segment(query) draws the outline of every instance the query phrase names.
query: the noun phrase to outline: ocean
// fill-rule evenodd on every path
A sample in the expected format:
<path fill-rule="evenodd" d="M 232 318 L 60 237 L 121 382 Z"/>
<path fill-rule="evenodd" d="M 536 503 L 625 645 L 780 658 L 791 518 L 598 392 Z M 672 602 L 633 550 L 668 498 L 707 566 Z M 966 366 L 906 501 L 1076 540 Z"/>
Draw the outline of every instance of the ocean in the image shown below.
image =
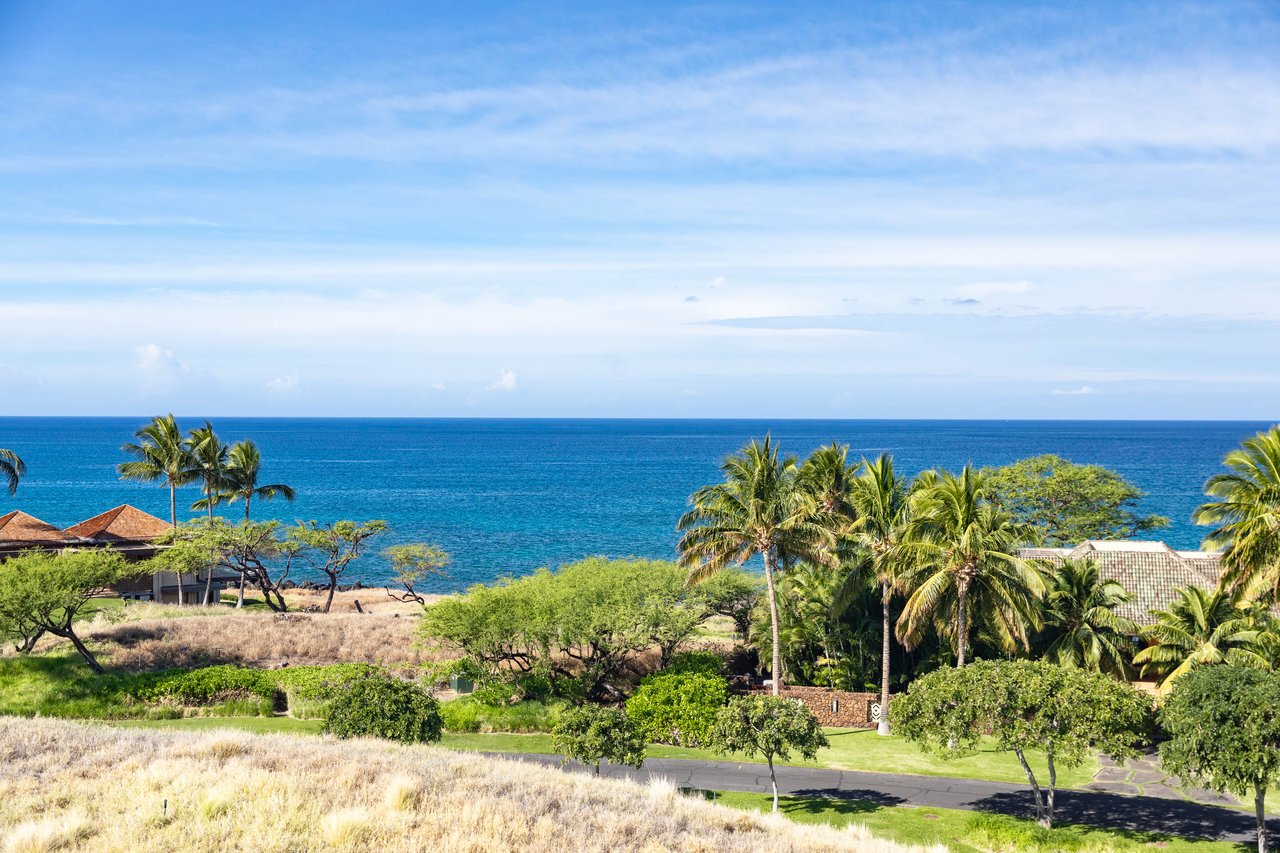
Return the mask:
<path fill-rule="evenodd" d="M 263 482 L 285 482 L 298 490 L 296 502 L 254 502 L 255 518 L 334 520 L 338 518 L 387 519 L 393 530 L 378 546 L 409 541 L 434 541 L 452 554 L 451 577 L 433 587 L 441 592 L 594 555 L 672 558 L 677 538 L 674 527 L 693 489 L 719 479 L 719 461 L 750 439 L 770 432 L 786 452 L 800 456 L 831 440 L 849 444 L 855 456 L 892 452 L 899 471 L 909 474 L 931 467 L 1004 464 L 1035 454 L 1054 453 L 1077 462 L 1099 463 L 1118 471 L 1148 493 L 1140 509 L 1167 516 L 1173 523 L 1155 535 L 1179 549 L 1197 548 L 1204 531 L 1189 522 L 1207 477 L 1219 470 L 1222 455 L 1269 424 L 1240 422 L 649 420 L 306 419 L 211 418 L 224 441 L 252 438 L 264 454 Z M 16 507 L 62 528 L 125 502 L 167 519 L 167 489 L 118 480 L 114 466 L 125 458 L 118 449 L 147 418 L 72 418 L 0 417 L 0 446 L 18 452 L 29 469 L 15 497 L 0 492 L 0 514 Z M 375 552 L 350 569 L 346 581 L 378 582 L 386 577 L 386 563 Z M 200 496 L 194 486 L 179 491 L 180 518 L 195 515 L 187 507 Z M 204 417 L 179 418 L 184 430 L 202 424 Z M 233 519 L 241 512 L 239 505 L 223 509 Z"/>

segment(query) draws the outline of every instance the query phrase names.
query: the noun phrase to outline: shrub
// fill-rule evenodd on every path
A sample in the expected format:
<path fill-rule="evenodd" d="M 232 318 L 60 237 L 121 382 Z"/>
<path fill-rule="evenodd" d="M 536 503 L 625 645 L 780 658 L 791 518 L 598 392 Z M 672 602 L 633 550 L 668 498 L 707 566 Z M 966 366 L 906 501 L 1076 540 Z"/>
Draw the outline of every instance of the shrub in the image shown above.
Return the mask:
<path fill-rule="evenodd" d="M 724 676 L 726 667 L 725 659 L 714 652 L 700 651 L 689 651 L 674 654 L 668 666 L 663 670 L 663 674 L 677 674 L 694 673 L 712 676 Z"/>
<path fill-rule="evenodd" d="M 567 705 L 563 700 L 535 701 L 526 701 L 505 705 L 487 705 L 470 696 L 465 696 L 442 704 L 440 711 L 445 728 L 449 731 L 463 733 L 488 732 L 507 732 L 522 733 L 551 731 L 555 726 L 560 714 Z"/>
<path fill-rule="evenodd" d="M 185 671 L 170 671 L 139 679 L 140 683 L 131 691 L 136 698 L 146 701 L 169 699 L 188 705 L 208 705 L 220 700 L 253 697 L 270 700 L 276 697 L 276 682 L 271 672 L 241 668 L 233 665 L 220 665 Z"/>
<path fill-rule="evenodd" d="M 725 679 L 717 675 L 709 675 L 695 672 L 660 673 L 646 677 L 640 687 L 627 703 L 627 713 L 651 741 L 682 746 L 703 746 L 708 744 L 717 713 L 728 702 L 728 688 Z"/>
<path fill-rule="evenodd" d="M 645 739 L 639 726 L 622 711 L 595 706 L 585 706 L 565 711 L 553 732 L 553 749 L 594 769 L 595 775 L 599 775 L 601 762 L 606 760 L 618 764 L 640 767 L 645 757 Z"/>
<path fill-rule="evenodd" d="M 713 749 L 724 754 L 741 753 L 749 758 L 757 756 L 765 758 L 769 768 L 774 812 L 778 811 L 778 793 L 774 760 L 788 760 L 793 749 L 806 759 L 814 760 L 818 749 L 829 745 L 817 719 L 809 708 L 797 702 L 773 696 L 739 696 L 717 712 L 711 739 Z"/>
<path fill-rule="evenodd" d="M 349 682 L 330 702 L 323 732 L 342 738 L 372 736 L 409 743 L 438 741 L 443 733 L 439 702 L 417 685 L 400 679 L 371 675 Z"/>

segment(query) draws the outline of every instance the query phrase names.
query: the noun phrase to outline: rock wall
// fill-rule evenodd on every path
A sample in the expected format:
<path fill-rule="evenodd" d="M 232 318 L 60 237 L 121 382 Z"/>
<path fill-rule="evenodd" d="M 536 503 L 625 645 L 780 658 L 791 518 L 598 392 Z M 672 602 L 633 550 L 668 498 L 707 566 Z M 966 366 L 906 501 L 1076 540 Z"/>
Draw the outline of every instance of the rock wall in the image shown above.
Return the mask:
<path fill-rule="evenodd" d="M 802 702 L 811 710 L 823 726 L 861 728 L 874 728 L 878 722 L 873 713 L 873 705 L 878 705 L 880 698 L 879 693 L 841 691 L 818 687 L 784 686 L 781 696 Z M 754 688 L 751 694 L 770 695 L 769 688 Z"/>

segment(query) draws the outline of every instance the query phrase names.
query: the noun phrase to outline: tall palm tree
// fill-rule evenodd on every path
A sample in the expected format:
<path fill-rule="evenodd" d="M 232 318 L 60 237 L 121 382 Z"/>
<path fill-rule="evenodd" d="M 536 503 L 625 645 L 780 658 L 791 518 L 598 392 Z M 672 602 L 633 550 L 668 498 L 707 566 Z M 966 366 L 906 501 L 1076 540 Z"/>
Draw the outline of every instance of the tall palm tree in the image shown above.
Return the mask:
<path fill-rule="evenodd" d="M 812 495 L 800 485 L 795 457 L 780 458 L 778 448 L 767 435 L 763 442 L 753 441 L 737 454 L 729 456 L 721 466 L 725 481 L 698 489 L 690 498 L 692 507 L 678 522 L 677 529 L 683 533 L 678 546 L 681 564 L 690 569 L 690 582 L 702 581 L 731 564 L 740 565 L 757 555 L 763 558 L 771 623 L 773 694 L 780 695 L 782 681 L 777 598 L 775 580 L 782 553 L 824 565 L 834 565 L 836 538 L 825 515 Z"/>
<path fill-rule="evenodd" d="M 852 488 L 856 467 L 848 463 L 848 446 L 833 443 L 812 452 L 799 468 L 798 475 L 800 484 L 812 494 L 823 511 L 838 521 L 851 522 L 855 513 L 851 500 Z"/>
<path fill-rule="evenodd" d="M 905 567 L 898 586 L 912 590 L 898 623 L 899 638 L 910 647 L 918 643 L 931 624 L 955 642 L 958 666 L 965 665 L 969 638 L 976 621 L 1006 652 L 1028 647 L 1028 631 L 1038 623 L 1036 605 L 1046 587 L 1040 570 L 1017 555 L 1017 548 L 1035 536 L 1032 526 L 1014 521 L 1010 515 L 986 499 L 981 475 L 968 465 L 959 476 L 946 472 L 925 479 L 926 485 L 912 496 L 911 517 L 898 550 Z"/>
<path fill-rule="evenodd" d="M 191 509 L 207 509 L 209 525 L 214 523 L 214 508 L 218 495 L 224 487 L 228 456 L 228 448 L 219 438 L 210 422 L 206 421 L 202 427 L 191 430 L 185 442 L 198 470 L 198 476 L 203 485 L 204 498 L 194 502 Z M 202 604 L 207 607 L 211 605 L 213 569 L 211 564 L 206 570 L 206 582 Z"/>
<path fill-rule="evenodd" d="M 20 479 L 26 472 L 26 468 L 22 459 L 13 451 L 6 449 L 0 448 L 0 476 L 6 481 L 8 494 L 12 495 L 16 494 Z"/>
<path fill-rule="evenodd" d="M 1067 559 L 1052 572 L 1044 604 L 1044 622 L 1047 633 L 1051 638 L 1043 657 L 1061 666 L 1115 674 L 1126 678 L 1129 673 L 1129 638 L 1139 636 L 1139 627 L 1135 622 L 1116 613 L 1117 606 L 1130 601 L 1131 597 L 1117 579 L 1101 579 L 1097 563 L 1088 559 Z"/>
<path fill-rule="evenodd" d="M 1205 539 L 1206 546 L 1223 549 L 1224 581 L 1232 591 L 1244 592 L 1250 597 L 1264 592 L 1272 601 L 1280 596 L 1280 426 L 1276 426 L 1243 442 L 1242 447 L 1229 452 L 1222 461 L 1228 472 L 1214 475 L 1206 482 L 1205 493 L 1217 500 L 1203 504 L 1192 514 L 1195 523 L 1217 526 Z"/>
<path fill-rule="evenodd" d="M 170 495 L 171 525 L 176 529 L 176 489 L 197 479 L 199 471 L 174 417 L 171 413 L 164 417 L 158 416 L 134 433 L 138 442 L 124 444 L 121 451 L 136 458 L 116 466 L 121 479 L 148 482 L 162 481 L 168 487 Z M 178 606 L 184 605 L 184 583 L 182 573 L 178 573 Z"/>
<path fill-rule="evenodd" d="M 250 520 L 250 505 L 253 498 L 271 500 L 279 497 L 292 502 L 297 495 L 293 487 L 283 484 L 258 485 L 262 461 L 258 447 L 249 439 L 232 444 L 226 457 L 221 489 L 214 499 L 215 504 L 243 501 L 245 521 Z"/>
<path fill-rule="evenodd" d="M 873 461 L 864 460 L 852 484 L 851 501 L 855 511 L 854 536 L 867 551 L 871 573 L 880 587 L 882 612 L 882 645 L 879 735 L 889 735 L 889 725 L 887 712 L 890 686 L 891 625 L 890 606 L 894 585 L 898 576 L 898 564 L 894 557 L 898 556 L 909 515 L 908 487 L 905 480 L 894 475 L 892 456 L 883 454 Z"/>
<path fill-rule="evenodd" d="M 1176 589 L 1178 597 L 1167 610 L 1152 612 L 1158 621 L 1141 629 L 1141 636 L 1151 644 L 1134 655 L 1134 663 L 1142 666 L 1144 675 L 1153 674 L 1161 678 L 1160 691 L 1167 691 L 1175 680 L 1197 665 L 1226 663 L 1267 669 L 1267 660 L 1255 647 L 1259 634 L 1250 607 L 1244 606 L 1226 589 L 1209 590 L 1192 586 Z"/>

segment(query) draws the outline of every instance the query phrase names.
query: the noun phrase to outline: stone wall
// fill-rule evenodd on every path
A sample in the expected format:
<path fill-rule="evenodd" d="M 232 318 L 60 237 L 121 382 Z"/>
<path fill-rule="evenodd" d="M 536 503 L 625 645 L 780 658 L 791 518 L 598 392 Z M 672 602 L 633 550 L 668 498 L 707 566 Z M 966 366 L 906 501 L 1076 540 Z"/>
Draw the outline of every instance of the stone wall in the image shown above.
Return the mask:
<path fill-rule="evenodd" d="M 811 710 L 823 726 L 861 728 L 873 728 L 876 724 L 872 715 L 872 705 L 880 701 L 879 693 L 841 691 L 818 687 L 793 686 L 789 687 L 783 686 L 782 697 L 800 701 Z M 770 696 L 769 688 L 755 688 L 750 693 Z"/>

